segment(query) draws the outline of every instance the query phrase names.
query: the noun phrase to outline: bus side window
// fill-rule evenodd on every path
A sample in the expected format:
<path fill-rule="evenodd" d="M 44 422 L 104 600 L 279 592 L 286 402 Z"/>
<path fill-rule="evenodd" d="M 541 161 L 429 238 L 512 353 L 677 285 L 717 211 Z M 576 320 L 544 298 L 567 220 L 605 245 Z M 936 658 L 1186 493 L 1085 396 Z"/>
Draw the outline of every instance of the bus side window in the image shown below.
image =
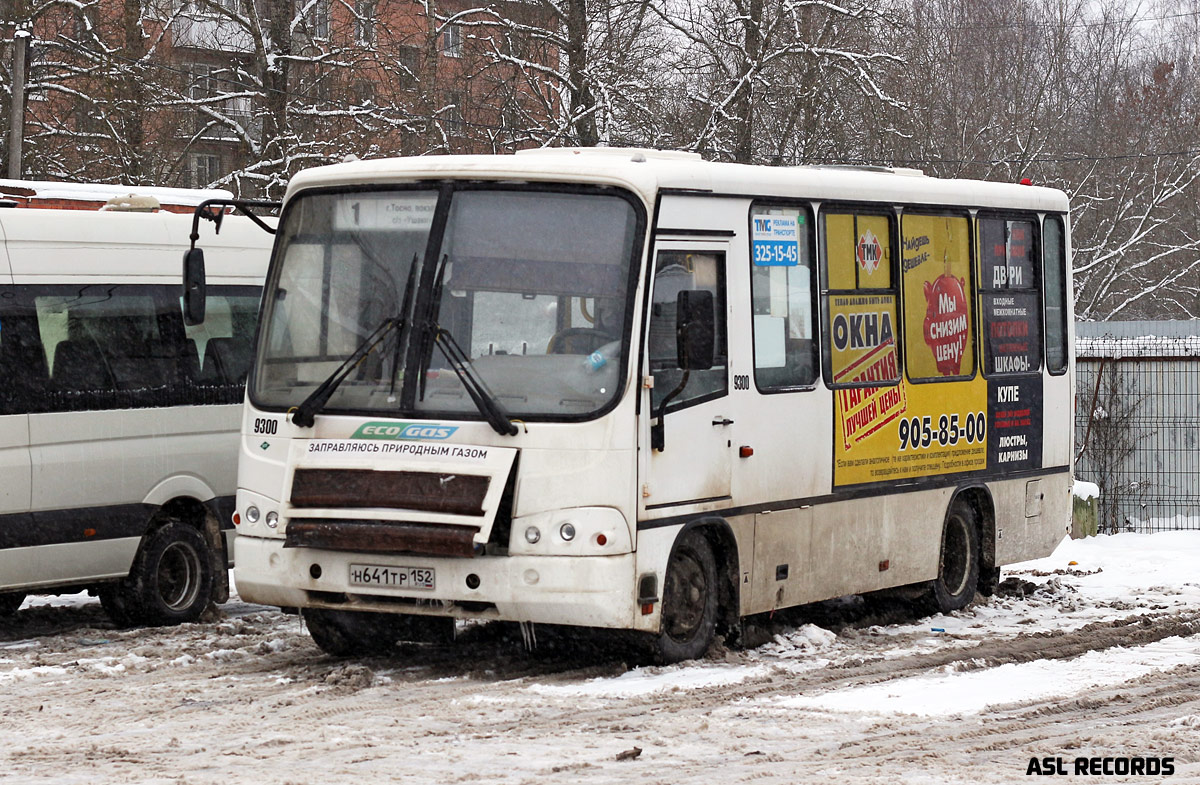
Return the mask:
<path fill-rule="evenodd" d="M 692 371 L 685 389 L 670 402 L 670 411 L 694 401 L 715 397 L 727 392 L 726 352 L 726 315 L 724 275 L 725 257 L 723 253 L 705 252 L 660 251 L 655 262 L 654 286 L 649 329 L 649 350 L 650 370 L 656 381 L 651 393 L 652 407 L 656 410 L 663 398 L 677 387 L 683 375 L 678 365 L 676 335 L 677 293 L 686 290 L 705 290 L 713 293 L 716 322 L 714 366 L 707 371 Z"/>
<path fill-rule="evenodd" d="M 751 270 L 755 373 L 756 385 L 763 391 L 784 390 L 811 386 L 817 378 L 816 346 L 813 336 L 812 282 L 813 270 L 807 209 L 800 208 L 755 206 L 751 216 L 752 241 Z"/>
<path fill-rule="evenodd" d="M 906 212 L 901 221 L 901 246 L 905 334 L 904 355 L 908 379 L 916 381 L 931 381 L 971 377 L 975 374 L 974 333 L 974 291 L 970 262 L 970 225 L 967 215 L 928 215 Z"/>
<path fill-rule="evenodd" d="M 99 286 L 53 287 L 34 297 L 41 339 L 50 373 L 50 390 L 58 394 L 57 410 L 132 408 L 171 404 L 170 396 L 178 381 L 179 367 L 178 344 L 162 331 L 166 323 L 158 317 L 165 316 L 154 287 L 131 285 Z"/>
<path fill-rule="evenodd" d="M 48 370 L 38 337 L 36 315 L 31 307 L 19 299 L 16 287 L 7 286 L 0 289 L 3 295 L 0 299 L 0 378 L 5 379 L 0 389 L 0 414 L 25 414 L 39 401 L 43 400 L 48 379 Z"/>
<path fill-rule="evenodd" d="M 833 386 L 878 386 L 897 383 L 900 379 L 900 365 L 896 339 L 898 298 L 893 268 L 894 218 L 888 213 L 831 212 L 822 214 L 825 242 L 825 303 L 829 321 L 824 346 L 828 358 L 829 380 Z"/>
<path fill-rule="evenodd" d="M 1001 217 L 979 217 L 978 222 L 978 240 L 980 248 L 984 363 L 985 375 L 992 376 L 1040 373 L 1042 361 L 1042 341 L 1040 331 L 1041 302 L 1038 292 L 1037 268 L 1034 263 L 1036 249 L 1033 220 Z"/>
<path fill-rule="evenodd" d="M 1067 367 L 1067 348 L 1065 255 L 1063 219 L 1058 216 L 1049 216 L 1045 219 L 1043 231 L 1043 246 L 1046 352 L 1047 369 L 1053 374 L 1063 373 Z"/>
<path fill-rule="evenodd" d="M 256 325 L 260 293 L 259 287 L 226 287 L 210 289 L 206 319 L 202 324 L 184 327 L 186 339 L 184 365 L 187 377 L 192 385 L 209 386 L 222 385 L 232 387 L 228 395 L 221 395 L 222 402 L 239 403 L 242 396 L 241 387 L 245 382 L 252 359 L 254 330 Z"/>

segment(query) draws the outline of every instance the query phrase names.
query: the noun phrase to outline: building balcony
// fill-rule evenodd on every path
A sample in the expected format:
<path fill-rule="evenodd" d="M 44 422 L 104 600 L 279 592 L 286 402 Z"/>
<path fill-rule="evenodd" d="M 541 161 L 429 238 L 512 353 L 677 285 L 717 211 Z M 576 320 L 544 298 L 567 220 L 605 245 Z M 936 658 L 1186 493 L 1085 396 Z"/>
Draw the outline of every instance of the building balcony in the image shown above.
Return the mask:
<path fill-rule="evenodd" d="M 175 47 L 184 47 L 218 52 L 247 53 L 253 51 L 253 40 L 245 29 L 228 19 L 208 14 L 186 13 L 177 17 L 172 24 L 173 43 Z"/>

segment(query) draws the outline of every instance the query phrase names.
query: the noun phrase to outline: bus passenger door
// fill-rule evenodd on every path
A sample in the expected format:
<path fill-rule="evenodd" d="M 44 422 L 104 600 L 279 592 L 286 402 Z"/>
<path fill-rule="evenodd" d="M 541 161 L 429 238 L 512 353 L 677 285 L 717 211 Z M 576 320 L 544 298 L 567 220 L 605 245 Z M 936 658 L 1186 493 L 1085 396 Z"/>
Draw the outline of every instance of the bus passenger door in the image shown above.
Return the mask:
<path fill-rule="evenodd" d="M 659 242 L 656 249 L 650 309 L 647 351 L 653 386 L 649 391 L 650 412 L 643 412 L 648 422 L 661 422 L 663 449 L 648 449 L 647 475 L 642 482 L 642 500 L 647 511 L 725 499 L 730 496 L 734 421 L 729 404 L 725 278 L 726 244 L 686 242 Z M 703 290 L 713 293 L 715 330 L 713 367 L 708 370 L 693 370 L 686 376 L 679 366 L 676 336 L 677 297 L 683 290 Z M 654 425 L 641 433 L 652 433 Z"/>

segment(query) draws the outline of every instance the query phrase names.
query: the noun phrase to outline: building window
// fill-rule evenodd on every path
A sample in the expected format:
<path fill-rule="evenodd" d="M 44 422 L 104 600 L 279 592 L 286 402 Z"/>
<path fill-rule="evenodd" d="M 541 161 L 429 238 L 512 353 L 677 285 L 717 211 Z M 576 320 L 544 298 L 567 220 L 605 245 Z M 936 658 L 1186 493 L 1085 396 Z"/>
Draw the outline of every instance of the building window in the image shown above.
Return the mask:
<path fill-rule="evenodd" d="M 313 0 L 305 17 L 310 36 L 315 39 L 329 39 L 329 29 L 330 11 L 329 0 Z"/>
<path fill-rule="evenodd" d="M 233 14 L 239 14 L 241 10 L 241 0 L 186 0 L 180 4 L 181 12 L 199 15 L 219 16 L 223 11 Z"/>
<path fill-rule="evenodd" d="M 448 96 L 449 103 L 444 111 L 446 133 L 451 136 L 457 136 L 462 134 L 464 130 L 464 123 L 462 107 L 464 97 L 462 93 L 456 93 Z"/>
<path fill-rule="evenodd" d="M 353 84 L 352 91 L 356 105 L 361 106 L 373 103 L 375 96 L 375 83 L 368 80 L 358 80 Z"/>
<path fill-rule="evenodd" d="M 376 0 L 356 0 L 355 7 L 355 43 L 370 45 L 375 44 Z"/>
<path fill-rule="evenodd" d="M 398 81 L 400 89 L 411 89 L 416 86 L 421 52 L 417 47 L 401 45 L 397 51 Z"/>
<path fill-rule="evenodd" d="M 191 187 L 196 188 L 206 188 L 221 178 L 221 159 L 219 155 L 194 153 L 189 156 Z"/>
<path fill-rule="evenodd" d="M 187 91 L 188 97 L 194 101 L 206 101 L 215 97 L 217 92 L 217 79 L 214 78 L 214 74 L 218 69 L 212 65 L 194 63 L 185 66 L 190 80 Z"/>
<path fill-rule="evenodd" d="M 442 51 L 445 56 L 450 57 L 458 58 L 463 56 L 462 45 L 462 30 L 460 26 L 456 24 L 450 24 L 445 27 L 442 34 Z"/>

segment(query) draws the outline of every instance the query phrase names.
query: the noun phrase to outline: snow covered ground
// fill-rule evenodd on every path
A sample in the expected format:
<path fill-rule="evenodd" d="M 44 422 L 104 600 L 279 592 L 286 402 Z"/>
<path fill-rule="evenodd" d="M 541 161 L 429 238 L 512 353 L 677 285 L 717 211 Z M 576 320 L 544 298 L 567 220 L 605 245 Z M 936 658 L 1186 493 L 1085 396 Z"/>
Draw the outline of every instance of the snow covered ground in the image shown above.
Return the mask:
<path fill-rule="evenodd" d="M 405 646 L 393 657 L 347 661 L 325 657 L 309 640 L 298 618 L 234 600 L 218 621 L 170 629 L 115 630 L 87 595 L 30 598 L 14 622 L 0 628 L 0 780 L 6 782 L 273 783 L 409 782 L 590 783 L 840 782 L 859 783 L 1008 783 L 1024 779 L 1030 757 L 1121 757 L 1172 757 L 1178 782 L 1200 782 L 1200 532 L 1192 531 L 1066 540 L 1051 557 L 1006 569 L 1000 594 L 953 615 L 917 618 L 906 607 L 849 599 L 812 606 L 772 619 L 770 641 L 747 652 L 718 648 L 705 661 L 669 667 L 629 667 L 623 650 L 540 632 L 538 650 L 526 653 L 515 630 L 499 625 L 471 628 L 450 646 Z M 1156 781 L 1160 778 L 1078 775 L 1072 781 Z"/>

